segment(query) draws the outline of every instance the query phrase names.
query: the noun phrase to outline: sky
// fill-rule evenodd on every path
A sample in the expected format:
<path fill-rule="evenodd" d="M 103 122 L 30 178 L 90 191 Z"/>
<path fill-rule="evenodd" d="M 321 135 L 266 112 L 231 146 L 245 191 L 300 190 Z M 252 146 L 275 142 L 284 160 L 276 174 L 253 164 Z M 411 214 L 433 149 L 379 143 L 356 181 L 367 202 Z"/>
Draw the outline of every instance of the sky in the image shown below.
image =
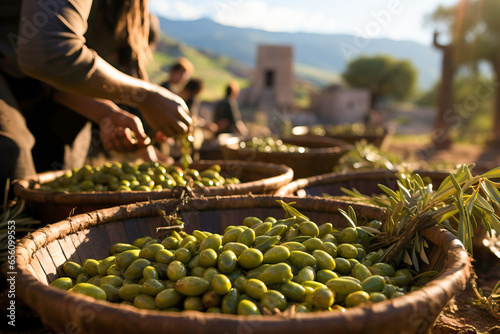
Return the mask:
<path fill-rule="evenodd" d="M 447 6 L 455 4 L 459 0 L 317 0 L 208 0 L 204 1 L 196 0 L 150 0 L 150 9 L 155 14 L 176 20 L 194 20 L 202 18 L 209 18 L 219 23 L 230 26 L 256 28 L 270 31 L 291 32 L 305 32 L 329 34 L 349 34 L 372 38 L 389 38 L 397 40 L 409 40 L 429 45 L 432 41 L 433 27 L 425 23 L 425 17 L 441 4 Z"/>

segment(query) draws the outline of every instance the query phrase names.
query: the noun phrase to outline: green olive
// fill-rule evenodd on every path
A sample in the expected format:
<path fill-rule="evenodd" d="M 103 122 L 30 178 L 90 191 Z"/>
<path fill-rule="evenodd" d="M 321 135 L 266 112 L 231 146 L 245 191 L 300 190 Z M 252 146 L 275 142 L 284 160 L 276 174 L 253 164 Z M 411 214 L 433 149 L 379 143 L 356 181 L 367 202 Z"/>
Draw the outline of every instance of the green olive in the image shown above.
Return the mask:
<path fill-rule="evenodd" d="M 236 314 L 240 296 L 238 291 L 236 288 L 232 288 L 224 297 L 221 304 L 221 309 L 223 313 L 228 314 Z"/>
<path fill-rule="evenodd" d="M 370 295 L 367 292 L 363 291 L 356 291 L 351 293 L 346 297 L 345 301 L 345 305 L 348 307 L 353 307 L 363 303 L 367 303 L 370 299 Z"/>
<path fill-rule="evenodd" d="M 358 251 L 356 247 L 351 244 L 345 243 L 339 245 L 337 249 L 338 255 L 339 256 L 346 259 L 353 259 L 357 257 L 358 255 Z"/>
<path fill-rule="evenodd" d="M 221 273 L 225 274 L 229 274 L 233 272 L 235 269 L 237 264 L 237 260 L 236 256 L 233 251 L 228 250 L 224 250 L 220 255 L 218 261 L 218 269 Z"/>
<path fill-rule="evenodd" d="M 85 271 L 83 267 L 79 264 L 71 261 L 66 261 L 63 265 L 63 270 L 67 276 L 68 275 L 71 278 L 76 279 L 78 276 L 79 275 Z"/>
<path fill-rule="evenodd" d="M 358 232 L 355 228 L 351 227 L 347 227 L 340 233 L 339 242 L 344 243 L 354 243 L 358 238 Z"/>
<path fill-rule="evenodd" d="M 60 289 L 67 290 L 73 288 L 73 282 L 71 278 L 69 277 L 60 277 L 52 282 L 52 283 L 49 285 Z"/>
<path fill-rule="evenodd" d="M 101 300 L 106 300 L 107 298 L 106 292 L 100 288 L 92 284 L 86 283 L 78 283 L 80 284 L 76 284 L 73 288 L 68 291 L 70 291 L 82 294 Z"/>
<path fill-rule="evenodd" d="M 313 295 L 313 305 L 317 308 L 321 310 L 325 310 L 332 306 L 334 302 L 334 295 L 331 290 L 330 290 L 326 287 L 319 287 L 314 290 Z"/>
<path fill-rule="evenodd" d="M 192 276 L 188 276 L 179 279 L 175 285 L 175 289 L 180 293 L 186 296 L 199 296 L 204 294 L 210 287 L 210 283 L 202 278 Z"/>
<path fill-rule="evenodd" d="M 155 296 L 166 288 L 164 283 L 161 281 L 157 279 L 151 278 L 152 279 L 147 279 L 142 285 L 142 292 L 149 295 L 154 296 Z"/>
<path fill-rule="evenodd" d="M 215 291 L 208 291 L 203 295 L 202 299 L 202 303 L 204 307 L 208 309 L 220 306 L 221 302 L 221 296 L 216 293 Z"/>
<path fill-rule="evenodd" d="M 138 294 L 134 299 L 133 303 L 135 307 L 142 309 L 148 309 L 152 310 L 156 309 L 156 307 L 155 298 L 149 295 L 145 294 Z"/>
<path fill-rule="evenodd" d="M 242 252 L 238 259 L 238 263 L 242 268 L 247 269 L 252 269 L 258 267 L 263 261 L 263 255 L 259 250 L 254 248 L 250 248 Z"/>
<path fill-rule="evenodd" d="M 241 300 L 238 304 L 237 310 L 237 314 L 240 315 L 262 315 L 257 306 L 252 301 L 246 300 Z"/>
<path fill-rule="evenodd" d="M 285 310 L 287 306 L 287 302 L 285 297 L 281 292 L 274 290 L 268 290 L 262 297 L 259 304 L 262 308 L 266 308 L 270 311 L 274 313 L 275 308 L 280 309 L 278 310 L 283 311 Z"/>
<path fill-rule="evenodd" d="M 230 289 L 232 288 L 231 283 L 228 277 L 222 274 L 218 274 L 212 279 L 211 284 L 213 291 L 219 295 L 224 295 L 229 292 Z"/>
<path fill-rule="evenodd" d="M 169 288 L 159 292 L 156 296 L 155 299 L 156 306 L 161 309 L 164 309 L 178 305 L 181 301 L 182 299 L 182 295 L 174 289 L 173 288 Z"/>
<path fill-rule="evenodd" d="M 248 281 L 247 279 L 244 289 L 245 293 L 251 297 L 257 300 L 260 300 L 268 290 L 266 284 L 262 281 L 258 279 L 249 279 Z"/>

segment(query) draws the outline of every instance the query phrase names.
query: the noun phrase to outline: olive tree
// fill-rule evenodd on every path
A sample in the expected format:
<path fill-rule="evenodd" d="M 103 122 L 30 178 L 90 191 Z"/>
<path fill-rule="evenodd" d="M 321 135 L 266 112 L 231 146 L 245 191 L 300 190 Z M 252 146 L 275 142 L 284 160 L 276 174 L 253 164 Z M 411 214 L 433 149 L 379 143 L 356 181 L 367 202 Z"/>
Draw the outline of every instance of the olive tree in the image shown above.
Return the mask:
<path fill-rule="evenodd" d="M 392 98 L 398 100 L 403 100 L 409 97 L 412 93 L 416 84 L 417 72 L 412 63 L 406 60 L 397 60 L 389 56 L 383 55 L 371 56 L 373 57 L 362 56 L 350 62 L 346 70 L 342 75 L 345 80 L 351 87 L 365 88 L 369 89 L 371 93 L 371 107 L 374 108 L 379 104 L 382 98 Z"/>
<path fill-rule="evenodd" d="M 493 127 L 491 143 L 497 145 L 500 141 L 500 85 L 497 84 L 500 82 L 500 21 L 498 18 L 500 15 L 500 1 L 496 0 L 460 0 L 456 5 L 449 7 L 439 6 L 430 17 L 431 21 L 438 25 L 444 25 L 446 29 L 454 49 L 453 62 L 457 65 L 470 65 L 473 69 L 477 68 L 480 62 L 485 61 L 489 63 L 494 72 L 495 92 L 495 101 Z"/>

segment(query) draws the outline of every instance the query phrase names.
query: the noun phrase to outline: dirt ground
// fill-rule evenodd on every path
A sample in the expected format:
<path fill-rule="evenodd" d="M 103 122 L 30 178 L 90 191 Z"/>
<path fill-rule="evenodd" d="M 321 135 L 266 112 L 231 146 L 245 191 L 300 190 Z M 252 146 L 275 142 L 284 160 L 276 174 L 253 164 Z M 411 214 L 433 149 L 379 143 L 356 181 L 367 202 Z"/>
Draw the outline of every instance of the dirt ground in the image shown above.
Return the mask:
<path fill-rule="evenodd" d="M 437 149 L 430 145 L 424 145 L 420 143 L 399 143 L 392 141 L 388 146 L 388 151 L 399 155 L 404 158 L 409 157 L 413 159 L 417 159 L 425 163 L 438 163 L 443 162 L 449 164 L 466 164 L 475 163 L 477 170 L 485 171 L 500 166 L 500 147 L 488 148 L 482 148 L 474 145 L 458 144 L 453 144 L 449 149 L 443 150 Z"/>
<path fill-rule="evenodd" d="M 433 328 L 431 333 L 436 334 L 474 334 L 479 333 L 500 334 L 500 318 L 495 318 L 487 309 L 471 304 L 477 298 L 474 293 L 470 281 L 466 290 L 461 294 L 456 296 L 448 303 L 439 316 Z M 494 286 L 500 279 L 500 260 L 494 256 L 491 252 L 484 251 L 480 254 L 475 254 L 476 261 L 474 265 L 477 278 L 477 285 L 484 291 L 485 295 L 489 295 Z"/>

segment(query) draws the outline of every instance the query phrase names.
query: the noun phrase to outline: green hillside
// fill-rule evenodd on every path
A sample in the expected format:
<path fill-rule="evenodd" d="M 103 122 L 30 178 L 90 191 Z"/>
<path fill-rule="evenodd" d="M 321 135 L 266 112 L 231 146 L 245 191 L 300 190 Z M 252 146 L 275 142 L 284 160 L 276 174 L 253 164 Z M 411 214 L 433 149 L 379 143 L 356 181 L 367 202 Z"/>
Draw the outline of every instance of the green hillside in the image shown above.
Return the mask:
<path fill-rule="evenodd" d="M 339 84 L 343 81 L 342 77 L 338 74 L 334 72 L 303 64 L 294 64 L 294 71 L 296 76 L 306 80 L 308 80 L 319 86 L 327 86 L 333 84 Z"/>
<path fill-rule="evenodd" d="M 170 67 L 179 56 L 185 57 L 191 61 L 195 68 L 192 77 L 203 79 L 204 85 L 204 89 L 201 96 L 201 100 L 212 101 L 219 100 L 223 96 L 226 84 L 233 80 L 237 81 L 243 89 L 250 83 L 247 77 L 235 73 L 237 66 L 235 62 L 224 57 L 209 55 L 203 53 L 191 47 L 176 42 L 166 36 L 162 36 L 160 43 L 153 55 L 153 61 L 148 70 L 151 82 L 160 83 L 164 81 L 168 78 L 168 72 Z"/>

